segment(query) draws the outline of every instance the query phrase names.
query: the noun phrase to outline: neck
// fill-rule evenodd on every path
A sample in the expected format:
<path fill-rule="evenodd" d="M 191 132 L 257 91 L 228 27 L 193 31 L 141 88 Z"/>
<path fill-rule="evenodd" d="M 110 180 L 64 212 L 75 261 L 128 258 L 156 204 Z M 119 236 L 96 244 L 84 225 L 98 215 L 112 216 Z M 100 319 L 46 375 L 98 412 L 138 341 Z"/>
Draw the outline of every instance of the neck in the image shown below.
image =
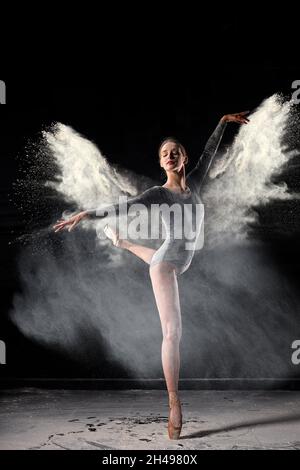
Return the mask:
<path fill-rule="evenodd" d="M 167 180 L 165 184 L 167 187 L 176 189 L 181 188 L 179 189 L 185 190 L 186 188 L 186 184 L 185 171 L 183 166 L 183 169 L 179 172 L 168 172 L 167 175 Z"/>

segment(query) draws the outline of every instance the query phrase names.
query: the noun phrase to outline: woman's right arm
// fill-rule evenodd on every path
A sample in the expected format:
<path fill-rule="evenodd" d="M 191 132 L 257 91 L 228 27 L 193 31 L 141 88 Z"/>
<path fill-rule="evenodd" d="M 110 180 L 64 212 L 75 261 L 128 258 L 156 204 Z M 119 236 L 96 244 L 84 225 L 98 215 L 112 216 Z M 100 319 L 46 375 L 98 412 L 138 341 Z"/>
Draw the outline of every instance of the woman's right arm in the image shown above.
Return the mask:
<path fill-rule="evenodd" d="M 161 197 L 160 186 L 154 186 L 149 188 L 140 194 L 136 196 L 128 198 L 124 196 L 126 200 L 121 202 L 108 205 L 103 205 L 99 208 L 85 211 L 89 218 L 93 218 L 102 217 L 100 218 L 106 217 L 110 213 L 118 216 L 122 211 L 124 214 L 124 210 L 129 209 L 132 205 L 137 204 L 143 204 L 146 208 L 150 208 L 152 204 L 158 204 L 162 202 Z"/>
<path fill-rule="evenodd" d="M 160 186 L 154 186 L 149 188 L 142 193 L 138 195 L 125 200 L 121 202 L 108 205 L 103 205 L 98 208 L 89 210 L 82 211 L 74 216 L 67 220 L 61 220 L 54 226 L 55 232 L 60 230 L 69 225 L 70 225 L 69 232 L 84 218 L 94 219 L 97 218 L 105 218 L 108 214 L 115 215 L 119 215 L 130 208 L 134 204 L 143 204 L 146 208 L 150 208 L 152 204 L 159 204 L 162 202 L 161 197 Z"/>

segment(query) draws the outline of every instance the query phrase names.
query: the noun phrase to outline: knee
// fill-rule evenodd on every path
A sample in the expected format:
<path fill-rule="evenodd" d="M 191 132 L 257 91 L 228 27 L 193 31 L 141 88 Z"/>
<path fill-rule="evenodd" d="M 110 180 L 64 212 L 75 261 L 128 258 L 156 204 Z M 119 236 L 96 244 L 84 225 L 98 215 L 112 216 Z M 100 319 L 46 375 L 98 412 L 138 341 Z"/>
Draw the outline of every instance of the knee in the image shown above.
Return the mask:
<path fill-rule="evenodd" d="M 167 326 L 164 330 L 163 335 L 163 339 L 166 340 L 174 342 L 179 342 L 181 339 L 182 333 L 182 329 L 180 325 L 170 325 L 172 326 Z"/>

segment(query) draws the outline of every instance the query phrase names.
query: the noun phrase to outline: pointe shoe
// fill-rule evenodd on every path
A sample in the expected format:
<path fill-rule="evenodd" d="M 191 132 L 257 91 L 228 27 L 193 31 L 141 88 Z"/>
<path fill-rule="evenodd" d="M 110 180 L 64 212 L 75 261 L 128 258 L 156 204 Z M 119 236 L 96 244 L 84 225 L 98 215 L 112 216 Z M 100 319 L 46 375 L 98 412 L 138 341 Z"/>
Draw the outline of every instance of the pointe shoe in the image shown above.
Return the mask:
<path fill-rule="evenodd" d="M 169 398 L 169 405 L 170 411 L 169 415 L 168 428 L 168 434 L 170 439 L 179 439 L 182 427 L 182 417 L 180 400 L 178 397 L 174 396 Z M 173 406 L 179 406 L 180 408 L 180 424 L 179 426 L 175 426 L 172 422 L 170 418 L 171 410 Z"/>
<path fill-rule="evenodd" d="M 121 246 L 120 245 L 120 241 L 119 236 L 108 224 L 106 224 L 103 229 L 107 237 L 112 240 L 113 245 L 117 247 Z"/>

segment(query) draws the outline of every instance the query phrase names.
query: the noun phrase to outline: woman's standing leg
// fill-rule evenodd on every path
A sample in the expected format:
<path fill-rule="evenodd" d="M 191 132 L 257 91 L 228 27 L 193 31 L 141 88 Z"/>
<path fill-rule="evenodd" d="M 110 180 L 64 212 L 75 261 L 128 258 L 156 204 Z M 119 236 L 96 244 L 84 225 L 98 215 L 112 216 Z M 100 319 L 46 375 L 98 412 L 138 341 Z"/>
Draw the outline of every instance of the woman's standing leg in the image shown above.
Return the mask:
<path fill-rule="evenodd" d="M 124 239 L 120 239 L 115 231 L 111 230 L 108 236 L 116 243 L 119 248 L 126 249 L 145 261 L 150 265 L 149 271 L 157 307 L 161 321 L 163 335 L 162 348 L 161 352 L 162 356 L 162 364 L 169 395 L 170 403 L 178 403 L 178 389 L 180 362 L 180 353 L 179 348 L 182 332 L 181 313 L 178 287 L 176 270 L 175 266 L 167 262 L 160 262 L 151 266 L 151 260 L 156 251 L 151 248 L 136 244 Z M 180 406 L 172 406 L 170 412 L 170 419 L 175 426 L 180 426 L 182 418 Z"/>
<path fill-rule="evenodd" d="M 133 243 L 125 239 L 118 238 L 118 248 L 126 249 L 145 261 L 150 267 L 150 275 L 156 302 L 161 321 L 163 335 L 162 348 L 162 363 L 168 391 L 170 395 L 174 394 L 177 395 L 178 390 L 180 359 L 179 345 L 182 333 L 181 315 L 179 295 L 176 271 L 175 266 L 167 262 L 162 262 L 152 265 L 150 265 L 153 256 L 156 252 L 154 249 L 141 245 Z M 113 230 L 111 234 L 117 234 Z"/>
<path fill-rule="evenodd" d="M 182 334 L 182 325 L 180 303 L 177 276 L 174 265 L 167 262 L 161 262 L 150 266 L 149 270 L 156 303 L 160 317 L 163 335 L 162 348 L 162 364 L 168 392 L 170 398 L 177 397 L 178 393 L 178 389 L 180 362 L 180 342 Z M 181 411 L 179 407 L 174 407 L 171 411 L 172 414 L 171 419 L 175 426 L 179 425 L 181 421 Z"/>

